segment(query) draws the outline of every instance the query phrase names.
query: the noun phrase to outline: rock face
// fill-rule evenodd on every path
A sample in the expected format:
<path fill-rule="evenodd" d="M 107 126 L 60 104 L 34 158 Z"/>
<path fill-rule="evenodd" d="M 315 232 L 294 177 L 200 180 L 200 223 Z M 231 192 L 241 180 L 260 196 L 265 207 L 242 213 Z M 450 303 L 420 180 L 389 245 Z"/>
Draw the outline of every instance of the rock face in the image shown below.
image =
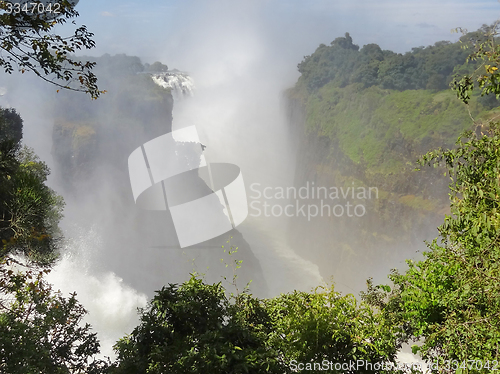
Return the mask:
<path fill-rule="evenodd" d="M 172 131 L 172 112 L 175 95 L 189 95 L 194 87 L 192 80 L 187 74 L 178 72 L 144 72 L 139 60 L 135 57 L 106 55 L 97 60 L 99 84 L 108 92 L 98 100 L 91 103 L 84 97 L 67 93 L 58 98 L 57 116 L 53 131 L 53 155 L 57 166 L 54 173 L 63 189 L 67 206 L 66 211 L 67 221 L 82 226 L 97 227 L 101 237 L 101 249 L 93 260 L 97 267 L 113 271 L 137 289 L 152 295 L 153 291 L 168 283 L 181 282 L 189 278 L 191 272 L 205 273 L 208 281 L 219 282 L 223 275 L 232 283 L 235 260 L 243 260 L 246 265 L 237 271 L 238 278 L 236 283 L 240 292 L 250 279 L 255 292 L 265 295 L 267 289 L 259 263 L 242 235 L 236 230 L 196 246 L 180 249 L 169 211 L 147 211 L 136 207 L 131 190 L 127 162 L 130 153 L 145 142 Z M 238 252 L 230 256 L 227 252 L 231 247 Z"/>
<path fill-rule="evenodd" d="M 425 250 L 424 240 L 430 240 L 437 236 L 437 227 L 441 224 L 447 209 L 447 181 L 436 170 L 414 171 L 415 164 L 398 167 L 390 171 L 370 167 L 366 161 L 355 162 L 345 150 L 345 145 L 341 136 L 326 133 L 318 127 L 311 127 L 311 107 L 292 90 L 288 93 L 290 126 L 295 135 L 297 152 L 295 189 L 303 188 L 303 195 L 298 197 L 298 204 L 304 205 L 305 214 L 295 214 L 290 219 L 288 235 L 290 246 L 301 256 L 317 264 L 324 279 L 333 279 L 339 289 L 346 292 L 358 292 L 364 289 L 366 279 L 373 276 L 376 281 L 384 282 L 391 268 L 403 268 L 405 259 L 421 257 L 415 252 Z M 386 146 L 385 163 L 390 166 L 392 157 L 395 163 L 405 159 L 416 159 L 427 146 L 423 145 L 417 149 L 409 149 L 409 138 L 395 137 L 390 142 L 395 143 L 392 148 Z M 352 116 L 356 116 L 355 103 L 351 103 Z M 322 101 L 330 100 L 325 94 Z M 362 142 L 362 134 L 358 134 L 359 141 Z M 335 120 L 333 112 L 330 119 Z M 385 142 L 383 134 L 380 141 Z"/>

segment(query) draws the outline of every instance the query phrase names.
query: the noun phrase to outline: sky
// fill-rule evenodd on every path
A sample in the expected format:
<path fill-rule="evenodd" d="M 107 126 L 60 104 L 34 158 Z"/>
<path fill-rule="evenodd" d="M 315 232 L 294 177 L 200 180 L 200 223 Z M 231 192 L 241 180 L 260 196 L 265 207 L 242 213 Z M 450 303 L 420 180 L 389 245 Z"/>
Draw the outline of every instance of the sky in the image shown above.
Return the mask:
<path fill-rule="evenodd" d="M 288 154 L 281 151 L 283 159 L 278 163 L 266 151 L 280 150 L 276 142 L 289 131 L 276 109 L 280 105 L 278 92 L 292 86 L 299 76 L 297 65 L 305 55 L 310 55 L 322 43 L 327 44 L 348 32 L 358 46 L 376 42 L 381 48 L 403 53 L 415 47 L 431 45 L 440 40 L 456 41 L 460 35 L 451 33 L 452 29 L 459 27 L 474 31 L 483 24 L 490 24 L 500 18 L 500 5 L 497 1 L 379 0 L 338 1 L 332 0 L 167 0 L 134 1 L 113 0 L 80 0 L 76 8 L 81 15 L 75 20 L 77 25 L 85 24 L 94 35 L 96 48 L 84 54 L 93 56 L 123 54 L 139 56 L 143 63 L 163 62 L 170 67 L 190 72 L 200 92 L 197 103 L 200 109 L 190 111 L 207 123 L 212 135 L 208 148 L 221 151 L 221 161 L 234 163 L 244 168 L 246 181 L 250 183 L 255 175 L 267 181 L 266 176 L 257 173 L 249 164 L 255 165 L 258 172 L 262 164 L 274 172 L 285 168 Z M 91 312 L 92 322 L 98 331 L 112 330 L 106 342 L 105 353 L 110 354 L 111 344 L 134 324 L 135 307 L 145 303 L 146 297 L 125 286 L 115 274 L 109 273 L 103 278 L 87 274 L 87 269 L 81 269 L 81 261 L 64 261 L 53 274 L 56 285 L 69 284 L 68 290 L 77 289 L 79 297 Z M 280 248 L 281 237 L 274 237 L 277 253 L 258 253 L 258 249 L 253 248 L 266 274 L 273 274 L 269 283 L 277 293 L 293 289 L 294 284 L 287 284 L 294 276 L 303 283 L 302 288 L 317 285 L 317 270 L 285 248 Z M 28 90 L 20 82 L 9 98 L 25 119 L 25 142 L 50 164 L 51 157 L 53 120 L 32 109 L 32 103 L 37 102 L 36 92 Z M 100 244 L 75 239 L 83 256 Z M 76 26 L 69 24 L 56 31 L 63 35 L 69 35 Z M 93 232 L 81 234 L 83 238 L 99 239 Z M 278 266 L 284 262 L 292 264 L 282 272 Z M 303 279 L 298 275 L 300 268 L 305 268 Z M 115 316 L 121 310 L 124 316 Z M 312 283 L 305 281 L 307 275 Z"/>
<path fill-rule="evenodd" d="M 113 0 L 81 0 L 76 8 L 80 14 L 77 23 L 86 25 L 94 33 L 97 46 L 90 54 L 99 55 L 105 53 L 116 54 L 121 53 L 140 56 L 145 63 L 159 60 L 180 69 L 188 69 L 194 62 L 187 61 L 193 58 L 193 50 L 207 45 L 207 37 L 215 38 L 222 43 L 240 39 L 242 43 L 253 42 L 244 38 L 252 32 L 266 39 L 269 47 L 277 50 L 294 68 L 304 55 L 312 54 L 320 43 L 329 44 L 332 40 L 349 32 L 355 44 L 362 45 L 376 42 L 383 49 L 389 49 L 398 52 L 405 52 L 414 47 L 431 45 L 440 40 L 456 41 L 459 35 L 450 33 L 452 29 L 459 27 L 475 30 L 485 23 L 490 24 L 500 17 L 500 5 L 497 1 L 383 0 L 378 1 L 368 0 L 349 1 L 327 0 L 254 0 L 250 1 L 186 0 L 182 1 L 172 0 L 129 1 Z"/>

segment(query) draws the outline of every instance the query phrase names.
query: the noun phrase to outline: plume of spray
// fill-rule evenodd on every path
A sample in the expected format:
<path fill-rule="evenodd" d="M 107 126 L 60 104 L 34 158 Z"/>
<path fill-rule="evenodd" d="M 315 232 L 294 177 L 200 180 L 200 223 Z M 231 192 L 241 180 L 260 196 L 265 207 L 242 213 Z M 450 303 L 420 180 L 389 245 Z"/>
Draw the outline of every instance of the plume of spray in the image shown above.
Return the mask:
<path fill-rule="evenodd" d="M 85 307 L 88 312 L 83 322 L 89 323 L 98 334 L 101 345 L 101 356 L 114 357 L 112 347 L 116 341 L 132 330 L 138 322 L 137 308 L 145 307 L 148 299 L 146 295 L 135 290 L 124 283 L 122 279 L 112 272 L 96 269 L 93 258 L 97 252 L 102 250 L 101 234 L 96 226 L 85 228 L 76 226 L 66 231 L 67 239 L 63 249 L 64 254 L 52 271 L 48 274 L 47 279 L 66 296 L 76 291 L 79 302 Z"/>
<path fill-rule="evenodd" d="M 291 145 L 291 137 L 282 100 L 284 90 L 291 85 L 297 74 L 291 69 L 283 69 L 273 44 L 268 41 L 265 33 L 258 26 L 259 6 L 243 9 L 230 3 L 222 14 L 216 5 L 209 12 L 219 13 L 217 24 L 202 22 L 194 27 L 204 29 L 203 35 L 197 35 L 196 41 L 187 41 L 178 55 L 171 53 L 183 67 L 187 65 L 196 85 L 194 96 L 184 100 L 174 100 L 173 130 L 189 126 L 196 125 L 201 141 L 206 147 L 204 153 L 208 163 L 230 162 L 240 166 L 247 189 L 254 183 L 264 186 L 293 186 L 295 167 L 295 151 Z M 273 219 L 249 216 L 239 228 L 261 264 L 271 295 L 296 289 L 308 290 L 322 282 L 317 266 L 297 256 L 286 244 L 286 219 Z M 246 10 L 248 18 L 234 18 Z M 157 84 L 166 86 L 165 82 L 155 77 Z"/>
<path fill-rule="evenodd" d="M 247 188 L 256 182 L 262 186 L 294 186 L 296 151 L 287 123 L 282 100 L 283 90 L 293 85 L 298 77 L 295 64 L 322 41 L 310 38 L 309 43 L 297 39 L 305 49 L 294 47 L 295 39 L 279 37 L 264 14 L 267 1 L 243 2 L 226 1 L 186 2 L 185 7 L 177 10 L 184 21 L 182 27 L 162 43 L 157 43 L 146 54 L 188 72 L 152 77 L 161 87 L 173 87 L 175 92 L 190 95 L 195 81 L 196 89 L 194 96 L 181 101 L 180 94 L 174 97 L 173 127 L 160 133 L 196 124 L 208 162 L 232 162 L 241 168 Z M 161 263 L 162 270 L 152 269 L 150 278 L 141 280 L 141 287 L 134 288 L 120 279 L 140 278 L 132 253 L 140 247 L 129 244 L 127 233 L 119 229 L 121 223 L 140 218 L 125 217 L 113 187 L 103 182 L 105 174 L 114 175 L 114 171 L 103 167 L 95 172 L 94 181 L 99 179 L 99 190 L 90 196 L 78 195 L 66 196 L 67 206 L 64 227 L 68 242 L 61 261 L 50 275 L 50 280 L 65 293 L 76 291 L 79 299 L 89 312 L 88 320 L 100 334 L 104 355 L 111 355 L 111 344 L 130 330 L 137 322 L 136 307 L 143 306 L 153 291 L 165 283 L 182 281 L 190 275 L 177 263 Z M 309 290 L 323 282 L 316 265 L 302 258 L 286 245 L 286 218 L 250 217 L 239 228 L 258 259 L 269 287 L 269 296 L 295 289 Z M 41 97 L 32 82 L 9 88 L 0 99 L 18 109 L 25 119 L 25 139 L 50 166 L 54 166 L 50 157 L 52 113 L 48 113 Z M 30 99 L 14 100 L 15 92 L 31 94 Z M 148 264 L 154 265 L 156 258 L 146 251 L 141 256 L 150 258 Z M 117 238 L 111 251 L 110 237 Z M 56 191 L 62 189 L 51 181 Z M 102 122 L 107 120 L 103 111 Z"/>

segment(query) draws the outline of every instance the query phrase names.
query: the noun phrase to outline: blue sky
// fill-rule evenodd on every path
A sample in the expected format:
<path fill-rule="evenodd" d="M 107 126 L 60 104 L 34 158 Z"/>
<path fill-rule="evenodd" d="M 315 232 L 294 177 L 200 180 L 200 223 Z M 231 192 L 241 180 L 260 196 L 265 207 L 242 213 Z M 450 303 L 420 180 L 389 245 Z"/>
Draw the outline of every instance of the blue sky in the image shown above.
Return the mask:
<path fill-rule="evenodd" d="M 217 39 L 240 33 L 242 29 L 249 28 L 272 48 L 278 48 L 291 57 L 309 54 L 321 43 L 327 43 L 348 31 L 358 45 L 377 43 L 383 48 L 403 52 L 417 46 L 428 45 L 440 40 L 456 40 L 457 36 L 450 33 L 451 28 L 462 27 L 473 30 L 485 23 L 493 23 L 500 15 L 500 4 L 496 1 L 470 1 L 360 0 L 356 1 L 308 0 L 262 0 L 234 1 L 202 0 L 198 1 L 156 0 L 144 1 L 96 0 L 81 0 L 76 8 L 80 13 L 79 24 L 86 24 L 94 33 L 98 47 L 91 54 L 120 53 L 138 55 L 149 61 L 165 58 L 182 61 L 185 49 L 194 47 L 197 37 L 200 42 L 208 37 Z"/>

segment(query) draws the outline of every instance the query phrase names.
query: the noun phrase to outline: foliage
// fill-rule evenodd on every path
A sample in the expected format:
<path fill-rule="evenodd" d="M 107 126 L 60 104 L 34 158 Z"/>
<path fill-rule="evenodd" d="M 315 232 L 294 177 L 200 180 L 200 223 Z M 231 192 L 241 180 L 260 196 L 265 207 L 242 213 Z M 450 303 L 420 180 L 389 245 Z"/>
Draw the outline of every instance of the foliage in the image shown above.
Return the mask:
<path fill-rule="evenodd" d="M 467 62 L 473 62 L 477 67 L 468 71 L 465 75 L 462 71 L 458 72 L 451 84 L 459 99 L 467 105 L 470 100 L 475 86 L 479 88 L 482 96 L 493 94 L 497 100 L 500 98 L 500 73 L 499 69 L 500 63 L 500 47 L 498 44 L 499 27 L 497 22 L 491 26 L 483 25 L 479 32 L 474 34 L 474 38 L 471 40 L 473 51 L 467 56 Z M 461 29 L 456 29 L 462 31 L 465 35 L 465 31 Z"/>
<path fill-rule="evenodd" d="M 32 149 L 21 146 L 23 120 L 14 109 L 0 109 L 0 238 L 2 242 L 0 249 L 0 372 L 12 374 L 56 373 L 73 374 L 83 373 L 96 374 L 105 372 L 108 364 L 93 358 L 99 351 L 99 344 L 95 334 L 90 332 L 90 325 L 81 323 L 86 311 L 77 301 L 75 293 L 66 299 L 58 292 L 54 292 L 43 277 L 49 270 L 38 271 L 35 266 L 52 264 L 57 255 L 57 244 L 61 236 L 58 226 L 63 204 L 62 198 L 58 196 L 45 184 L 49 173 L 47 165 L 39 160 Z M 19 271 L 19 267 L 26 267 L 25 260 L 30 264 L 24 271 Z"/>
<path fill-rule="evenodd" d="M 456 67 L 462 65 L 468 53 L 462 46 L 467 45 L 470 39 L 475 37 L 476 33 L 469 33 L 463 36 L 460 43 L 452 43 L 445 41 L 437 42 L 433 46 L 413 48 L 411 52 L 400 54 L 381 49 L 377 44 L 369 44 L 360 48 L 354 44 L 350 36 L 347 32 L 344 37 L 337 38 L 328 46 L 321 44 L 312 55 L 304 57 L 303 61 L 298 64 L 298 70 L 302 74 L 299 80 L 299 84 L 307 88 L 308 92 L 314 92 L 331 81 L 338 87 L 344 87 L 349 84 L 360 83 L 366 88 L 376 85 L 385 89 L 403 90 L 412 89 L 424 89 L 439 90 L 446 89 L 451 81 Z"/>
<path fill-rule="evenodd" d="M 0 122 L 0 142 L 11 141 L 15 144 L 19 144 L 22 138 L 22 134 L 23 124 L 21 118 L 15 109 L 9 108 L 1 109 Z"/>
<path fill-rule="evenodd" d="M 7 124 L 0 129 L 0 147 L 0 239 L 2 243 L 0 249 L 0 259 L 17 254 L 24 254 L 29 260 L 42 264 L 48 264 L 56 258 L 56 245 L 60 236 L 58 223 L 62 215 L 63 200 L 45 184 L 49 171 L 45 163 L 39 160 L 32 150 L 26 147 L 21 149 L 19 140 L 22 133 L 22 119 L 15 111 L 0 109 L 0 124 Z M 3 120 L 3 113 L 7 113 L 9 121 Z"/>
<path fill-rule="evenodd" d="M 377 288 L 371 287 L 372 304 L 380 306 L 388 319 L 401 326 L 404 333 L 400 338 L 404 340 L 422 338 L 422 344 L 417 348 L 428 361 L 456 360 L 460 363 L 469 360 L 480 360 L 484 363 L 499 360 L 500 340 L 500 277 L 498 264 L 500 256 L 500 199 L 499 173 L 500 169 L 500 127 L 494 125 L 484 133 L 466 132 L 457 143 L 457 149 L 428 152 L 421 160 L 422 164 L 444 164 L 453 180 L 450 186 L 451 214 L 440 227 L 441 241 L 434 240 L 429 246 L 430 251 L 425 254 L 425 260 L 417 262 L 408 261 L 409 269 L 403 274 L 394 271 L 390 277 L 396 288 L 389 293 L 376 295 Z"/>
<path fill-rule="evenodd" d="M 327 137 L 332 141 L 337 143 L 341 152 L 354 163 L 364 165 L 371 173 L 380 172 L 385 174 L 402 172 L 406 163 L 413 161 L 423 151 L 440 144 L 451 146 L 462 131 L 470 127 L 470 117 L 465 107 L 454 99 L 452 92 L 444 92 L 434 93 L 429 90 L 408 90 L 401 92 L 384 90 L 377 87 L 364 88 L 357 83 L 340 89 L 332 82 L 318 90 L 317 94 L 310 94 L 307 100 L 307 130 Z M 483 108 L 475 100 L 470 104 L 474 114 L 481 112 Z"/>
<path fill-rule="evenodd" d="M 301 78 L 306 82 L 308 89 L 313 90 L 322 86 L 331 81 L 335 81 L 337 85 L 342 87 L 349 83 L 348 77 L 352 72 L 354 66 L 353 62 L 358 54 L 357 49 L 359 47 L 352 44 L 352 39 L 347 32 L 344 38 L 338 38 L 333 41 L 331 47 L 329 47 L 323 44 L 319 46 L 315 53 L 309 56 L 305 56 L 304 60 L 298 64 L 298 71 L 302 74 Z"/>
<path fill-rule="evenodd" d="M 157 73 L 166 72 L 168 71 L 168 66 L 158 61 L 157 61 L 150 65 L 146 63 L 145 66 L 145 71 L 153 73 Z"/>
<path fill-rule="evenodd" d="M 395 331 L 375 314 L 366 304 L 359 304 L 352 295 L 343 296 L 332 289 L 319 288 L 310 293 L 297 291 L 270 299 L 260 300 L 246 293 L 227 298 L 221 283 L 209 285 L 192 275 L 190 280 L 179 286 L 171 284 L 158 292 L 147 308 L 140 311 L 141 324 L 133 330 L 132 334 L 121 339 L 114 347 L 119 357 L 111 372 L 118 373 L 291 373 L 297 363 L 322 364 L 327 361 L 333 364 L 366 361 L 381 369 L 357 368 L 358 373 L 397 373 L 395 358 L 397 349 Z M 328 372 L 355 372 L 350 370 L 330 368 Z M 313 369 L 311 373 L 322 372 Z"/>
<path fill-rule="evenodd" d="M 352 181 L 363 186 L 378 186 L 380 197 L 368 202 L 364 228 L 356 237 L 348 234 L 356 225 L 340 219 L 335 228 L 327 229 L 328 220 L 320 220 L 325 229 L 319 242 L 309 243 L 300 236 L 300 228 L 293 241 L 299 244 L 294 247 L 308 258 L 318 263 L 322 270 L 332 269 L 358 290 L 365 287 L 355 276 L 360 270 L 359 248 L 370 248 L 362 254 L 367 272 L 376 262 L 383 263 L 396 255 L 403 261 L 419 243 L 418 237 L 428 234 L 431 228 L 438 226 L 443 214 L 448 211 L 446 195 L 447 181 L 439 177 L 439 170 L 426 170 L 421 173 L 414 173 L 414 162 L 421 154 L 438 147 L 453 147 L 456 140 L 463 131 L 472 128 L 470 117 L 481 119 L 495 115 L 493 108 L 499 106 L 493 94 L 482 97 L 477 94 L 471 96 L 468 107 L 456 99 L 448 84 L 456 73 L 470 74 L 478 64 L 464 62 L 471 51 L 462 47 L 471 46 L 479 39 L 478 33 L 466 33 L 458 43 L 438 42 L 431 46 L 415 48 L 404 54 L 385 51 L 376 44 L 368 44 L 358 49 L 346 39 L 343 43 L 334 43 L 330 46 L 322 45 L 299 65 L 301 76 L 289 95 L 300 122 L 305 116 L 306 128 L 301 141 L 307 149 L 308 156 L 298 158 L 302 166 L 302 184 L 313 179 L 317 185 L 342 185 Z M 325 246 L 341 256 L 342 262 L 326 255 Z"/>
<path fill-rule="evenodd" d="M 143 66 L 139 57 L 135 56 L 128 56 L 125 54 L 119 54 L 112 56 L 107 53 L 100 57 L 81 57 L 87 59 L 91 59 L 96 63 L 95 72 L 101 75 L 103 79 L 111 79 L 111 82 L 106 82 L 106 86 L 119 78 L 132 75 L 145 71 L 145 66 Z"/>
<path fill-rule="evenodd" d="M 446 216 L 444 223 L 439 227 L 440 239 L 428 244 L 429 249 L 423 261 L 407 261 L 409 269 L 402 274 L 394 270 L 390 277 L 394 285 L 392 290 L 387 286 L 370 287 L 364 296 L 368 302 L 380 309 L 386 321 L 400 328 L 398 342 L 417 341 L 412 350 L 419 353 L 429 362 L 440 363 L 432 371 L 466 373 L 491 372 L 500 359 L 500 210 L 500 124 L 493 122 L 488 125 L 477 125 L 475 131 L 465 131 L 452 149 L 439 149 L 427 153 L 419 161 L 421 165 L 431 165 L 444 168 L 450 179 L 450 199 L 451 215 Z M 485 80 L 483 87 L 489 87 L 490 93 L 499 90 L 497 78 L 493 74 L 480 78 Z M 487 49 L 494 46 L 482 41 L 479 46 L 484 56 L 491 56 L 497 52 Z M 462 102 L 469 102 L 459 87 L 455 87 Z"/>
<path fill-rule="evenodd" d="M 73 35 L 66 37 L 60 36 L 53 31 L 56 26 L 64 24 L 78 16 L 78 12 L 74 9 L 74 2 L 66 0 L 60 0 L 49 4 L 59 4 L 58 14 L 46 12 L 40 13 L 36 10 L 32 12 L 33 2 L 2 0 L 0 4 L 0 48 L 3 52 L 0 58 L 0 66 L 5 72 L 10 74 L 16 69 L 23 73 L 30 70 L 43 80 L 65 89 L 87 92 L 93 98 L 97 98 L 103 91 L 99 91 L 97 84 L 97 77 L 91 72 L 96 63 L 88 61 L 82 61 L 72 56 L 77 50 L 94 48 L 95 43 L 92 39 L 93 35 L 85 26 L 78 27 Z M 16 4 L 21 4 L 21 9 L 16 11 Z M 23 10 L 25 5 L 30 8 Z"/>
<path fill-rule="evenodd" d="M 301 237 L 299 224 L 292 232 L 296 250 L 319 265 L 321 270 L 330 271 L 335 268 L 335 273 L 357 289 L 364 289 L 364 284 L 355 276 L 361 271 L 371 272 L 374 264 L 404 260 L 420 243 L 418 237 L 428 234 L 431 228 L 437 226 L 447 208 L 446 194 L 447 182 L 440 177 L 438 170 L 427 170 L 422 173 L 414 173 L 414 160 L 429 150 L 440 146 L 452 147 L 461 132 L 471 128 L 470 116 L 481 118 L 494 114 L 489 110 L 494 104 L 491 98 L 472 96 L 469 109 L 455 98 L 448 85 L 456 71 L 468 73 L 475 64 L 464 64 L 468 51 L 462 48 L 477 36 L 473 32 L 461 37 L 462 43 L 438 42 L 431 46 L 414 48 L 409 52 L 400 54 L 385 50 L 376 44 L 370 44 L 357 48 L 351 38 L 337 38 L 331 46 L 322 45 L 299 65 L 301 76 L 289 95 L 299 122 L 306 121 L 305 134 L 300 134 L 302 146 L 307 147 L 307 157 L 300 157 L 302 183 L 313 180 L 318 185 L 341 185 L 354 183 L 365 187 L 378 186 L 380 197 L 366 202 L 367 213 L 362 230 L 354 236 L 348 233 L 358 229 L 357 223 L 339 219 L 333 228 L 328 221 L 318 218 L 317 233 L 323 230 L 318 240 L 311 243 Z M 339 255 L 341 260 L 326 254 L 334 251 Z"/>
<path fill-rule="evenodd" d="M 278 359 L 277 352 L 266 344 L 266 337 L 271 331 L 269 318 L 260 302 L 246 295 L 239 296 L 233 305 L 229 302 L 220 283 L 209 286 L 193 276 L 190 280 L 180 286 L 172 284 L 159 290 L 148 307 L 140 312 L 141 324 L 135 328 L 131 335 L 121 339 L 114 347 L 118 355 L 117 363 L 112 373 L 222 373 L 284 373 L 284 366 Z"/>
<path fill-rule="evenodd" d="M 37 373 L 74 374 L 84 373 L 93 374 L 104 373 L 107 366 L 105 362 L 92 358 L 99 350 L 99 345 L 95 333 L 90 333 L 90 325 L 81 323 L 86 310 L 76 301 L 76 294 L 73 294 L 67 299 L 52 291 L 51 286 L 44 281 L 43 277 L 48 270 L 39 272 L 31 270 L 20 272 L 9 266 L 5 261 L 1 261 L 0 269 L 0 372 L 12 374 L 33 374 Z"/>
<path fill-rule="evenodd" d="M 292 94 L 297 97 L 306 110 L 307 130 L 327 137 L 332 145 L 338 146 L 335 157 L 343 156 L 352 164 L 362 165 L 367 174 L 381 173 L 385 176 L 402 174 L 406 164 L 428 150 L 440 146 L 451 147 L 461 132 L 470 128 L 470 116 L 484 116 L 486 111 L 499 105 L 493 94 L 486 97 L 470 97 L 470 114 L 462 103 L 455 101 L 450 91 L 444 92 L 455 74 L 470 74 L 478 64 L 474 62 L 464 63 L 469 52 L 467 48 L 477 45 L 482 31 L 492 28 L 484 25 L 479 31 L 464 34 L 457 43 L 437 42 L 433 46 L 414 48 L 405 55 L 383 50 L 376 44 L 368 44 L 359 49 L 348 35 L 334 40 L 331 46 L 322 45 L 311 55 L 306 57 L 298 66 L 301 75 Z M 365 183 L 373 184 L 372 180 Z"/>
<path fill-rule="evenodd" d="M 368 373 L 375 372 L 380 373 L 395 372 L 395 360 L 397 348 L 394 329 L 380 320 L 366 304 L 360 303 L 351 295 L 343 296 L 335 291 L 331 288 L 318 288 L 313 292 L 295 292 L 277 297 L 266 301 L 268 312 L 271 316 L 273 327 L 270 337 L 270 344 L 281 352 L 287 363 L 293 360 L 304 363 L 329 361 L 335 363 L 347 363 L 359 360 L 369 362 L 373 365 L 380 365 L 381 370 L 371 370 L 366 367 L 357 369 L 356 373 Z M 333 373 L 342 372 L 354 372 L 345 369 L 328 371 Z M 319 373 L 323 370 L 312 370 L 311 373 Z"/>

